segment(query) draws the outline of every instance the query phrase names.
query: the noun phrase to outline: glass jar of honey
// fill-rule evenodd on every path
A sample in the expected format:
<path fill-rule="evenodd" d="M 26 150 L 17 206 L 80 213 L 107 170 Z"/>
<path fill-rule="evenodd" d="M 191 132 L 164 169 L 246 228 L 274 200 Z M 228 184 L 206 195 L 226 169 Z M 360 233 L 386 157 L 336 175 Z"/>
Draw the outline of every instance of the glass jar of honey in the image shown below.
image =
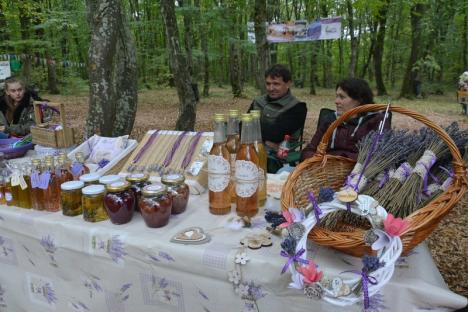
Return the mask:
<path fill-rule="evenodd" d="M 82 207 L 81 195 L 81 191 L 84 186 L 84 182 L 80 181 L 69 181 L 61 184 L 61 207 L 63 215 L 70 216 L 76 216 L 81 214 L 83 210 Z"/>
<path fill-rule="evenodd" d="M 84 220 L 90 222 L 97 222 L 102 221 L 108 219 L 107 213 L 103 203 L 105 191 L 105 187 L 99 184 L 87 186 L 82 189 L 82 196 L 83 218 Z"/>
<path fill-rule="evenodd" d="M 85 186 L 96 184 L 98 184 L 100 179 L 101 175 L 97 173 L 87 173 L 89 174 L 84 174 L 79 177 L 79 180 L 83 182 Z"/>
<path fill-rule="evenodd" d="M 165 175 L 160 179 L 162 183 L 167 186 L 169 192 L 172 196 L 172 214 L 179 214 L 185 211 L 186 209 L 189 197 L 189 189 L 188 185 L 184 182 L 186 177 L 182 174 L 176 173 L 172 173 Z"/>
<path fill-rule="evenodd" d="M 151 183 L 147 180 L 149 179 L 149 175 L 148 174 L 140 173 L 135 173 L 128 176 L 127 176 L 126 180 L 131 183 L 131 188 L 135 195 L 136 202 L 135 206 L 135 210 L 139 212 L 139 208 L 138 203 L 141 196 L 141 192 L 144 187 L 150 184 Z"/>
<path fill-rule="evenodd" d="M 172 196 L 168 192 L 167 187 L 161 184 L 152 184 L 145 186 L 142 190 L 142 195 L 140 199 L 138 204 L 140 209 L 141 214 L 147 226 L 155 228 L 162 227 L 168 224 L 171 213 L 172 207 Z"/>
<path fill-rule="evenodd" d="M 110 219 L 112 223 L 117 224 L 124 224 L 129 222 L 132 218 L 134 209 L 135 201 L 135 197 L 133 192 L 130 188 L 130 183 L 126 181 L 118 181 L 110 184 L 106 186 L 107 193 L 104 197 L 104 205 Z"/>
<path fill-rule="evenodd" d="M 102 185 L 106 186 L 112 183 L 116 182 L 121 181 L 121 177 L 118 175 L 104 175 L 106 176 L 102 176 L 99 180 L 99 184 L 104 184 Z"/>

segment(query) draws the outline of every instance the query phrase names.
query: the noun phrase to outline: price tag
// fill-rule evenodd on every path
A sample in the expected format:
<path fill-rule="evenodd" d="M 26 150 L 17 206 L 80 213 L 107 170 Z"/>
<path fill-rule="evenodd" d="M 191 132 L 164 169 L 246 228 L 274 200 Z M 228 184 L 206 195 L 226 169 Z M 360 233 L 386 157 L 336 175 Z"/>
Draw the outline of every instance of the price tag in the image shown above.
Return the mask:
<path fill-rule="evenodd" d="M 20 184 L 20 180 L 19 175 L 18 173 L 14 173 L 11 177 L 11 186 L 18 186 Z"/>
<path fill-rule="evenodd" d="M 25 180 L 23 175 L 20 175 L 19 180 L 19 184 L 22 190 L 28 189 L 27 188 L 28 186 Z"/>

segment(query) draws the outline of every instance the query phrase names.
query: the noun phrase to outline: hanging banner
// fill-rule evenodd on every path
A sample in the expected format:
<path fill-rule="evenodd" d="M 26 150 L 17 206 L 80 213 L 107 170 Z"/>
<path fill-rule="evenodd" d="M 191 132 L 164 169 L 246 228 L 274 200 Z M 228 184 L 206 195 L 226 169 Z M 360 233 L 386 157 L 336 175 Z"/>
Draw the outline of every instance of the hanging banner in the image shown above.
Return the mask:
<path fill-rule="evenodd" d="M 339 39 L 341 36 L 341 25 L 342 17 L 334 17 L 332 18 L 324 18 L 310 23 L 304 20 L 295 21 L 286 23 L 271 23 L 267 25 L 267 42 L 272 43 L 306 41 L 322 40 Z M 248 30 L 248 38 L 251 42 L 255 42 L 254 22 L 250 22 L 247 24 Z"/>
<path fill-rule="evenodd" d="M 63 67 L 85 67 L 86 65 L 85 63 L 73 62 L 67 60 L 61 61 L 57 61 L 53 59 L 51 59 L 41 58 L 25 54 L 15 55 L 17 54 L 0 54 L 0 60 L 9 60 L 13 61 L 18 60 L 23 60 L 28 59 L 32 60 L 37 64 L 39 64 L 45 66 L 46 64 L 53 65 L 59 64 Z"/>
<path fill-rule="evenodd" d="M 9 61 L 0 61 L 0 80 L 3 80 L 11 76 L 10 63 Z"/>

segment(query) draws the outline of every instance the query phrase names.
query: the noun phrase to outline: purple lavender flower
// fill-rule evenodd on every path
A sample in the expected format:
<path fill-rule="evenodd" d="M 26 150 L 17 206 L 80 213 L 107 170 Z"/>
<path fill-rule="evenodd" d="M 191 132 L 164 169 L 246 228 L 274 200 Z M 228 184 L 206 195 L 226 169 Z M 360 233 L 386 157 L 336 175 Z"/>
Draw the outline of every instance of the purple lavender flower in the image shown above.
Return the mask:
<path fill-rule="evenodd" d="M 42 237 L 40 244 L 43 246 L 46 251 L 50 253 L 54 253 L 57 249 L 57 247 L 56 247 L 52 237 L 48 235 L 46 237 Z"/>
<path fill-rule="evenodd" d="M 122 298 L 122 301 L 126 301 L 129 297 L 128 293 L 126 296 Z"/>
<path fill-rule="evenodd" d="M 371 272 L 376 270 L 384 265 L 383 261 L 382 263 L 380 262 L 378 257 L 365 255 L 362 260 L 363 264 L 363 270 L 364 268 L 367 272 Z"/>
<path fill-rule="evenodd" d="M 294 255 L 295 253 L 296 245 L 296 241 L 291 236 L 287 236 L 281 244 L 282 249 L 287 253 L 290 255 Z"/>
<path fill-rule="evenodd" d="M 255 285 L 255 284 L 252 280 L 249 284 L 249 294 L 252 300 L 256 301 L 266 296 L 266 293 L 262 290 L 261 285 Z"/>
<path fill-rule="evenodd" d="M 149 254 L 149 258 L 154 261 L 156 262 L 160 262 L 160 261 L 157 257 L 150 255 Z"/>
<path fill-rule="evenodd" d="M 121 287 L 120 292 L 122 293 L 124 292 L 132 286 L 132 284 L 130 283 L 126 283 L 128 284 L 125 284 Z"/>
<path fill-rule="evenodd" d="M 204 306 L 202 306 L 204 311 L 207 312 L 211 312 L 209 309 Z"/>
<path fill-rule="evenodd" d="M 256 310 L 255 307 L 254 303 L 250 302 L 245 302 L 244 305 L 244 311 L 254 311 Z"/>
<path fill-rule="evenodd" d="M 78 304 L 79 305 L 84 309 L 88 311 L 89 311 L 89 308 L 83 303 L 79 301 Z"/>
<path fill-rule="evenodd" d="M 101 292 L 102 292 L 102 288 L 101 287 L 97 282 L 93 280 L 91 283 L 92 283 L 92 286 L 96 291 Z"/>
<path fill-rule="evenodd" d="M 4 238 L 1 236 L 0 237 L 0 245 L 3 245 L 5 242 Z"/>
<path fill-rule="evenodd" d="M 122 260 L 124 255 L 127 255 L 124 248 L 124 244 L 122 240 L 120 240 L 119 235 L 114 235 L 111 240 L 110 243 L 110 247 L 108 252 L 114 262 L 118 263 L 120 259 L 121 260 Z"/>
<path fill-rule="evenodd" d="M 173 258 L 168 254 L 166 252 L 160 251 L 159 254 L 159 256 L 169 261 L 171 261 L 175 262 L 174 258 Z"/>
<path fill-rule="evenodd" d="M 318 201 L 319 204 L 324 202 L 328 202 L 332 201 L 334 196 L 335 192 L 332 188 L 327 187 L 323 188 L 321 187 L 319 192 Z"/>
<path fill-rule="evenodd" d="M 168 283 L 166 279 L 165 278 L 161 278 L 163 279 L 160 279 L 159 283 L 159 287 L 162 289 L 166 288 L 168 285 Z"/>
<path fill-rule="evenodd" d="M 198 292 L 202 298 L 203 297 L 205 300 L 209 300 L 208 296 L 200 290 L 198 290 Z"/>
<path fill-rule="evenodd" d="M 276 227 L 281 224 L 286 222 L 286 220 L 283 215 L 272 211 L 266 211 L 265 214 L 265 218 L 267 222 L 272 224 L 273 227 Z"/>
<path fill-rule="evenodd" d="M 55 303 L 57 300 L 57 296 L 56 298 L 55 293 L 50 284 L 51 283 L 46 283 L 43 287 L 43 295 L 46 299 L 49 304 Z"/>
<path fill-rule="evenodd" d="M 379 292 L 378 292 L 369 298 L 369 305 L 368 309 L 363 309 L 363 312 L 379 312 L 379 311 L 388 309 L 389 308 L 385 305 L 384 296 Z"/>

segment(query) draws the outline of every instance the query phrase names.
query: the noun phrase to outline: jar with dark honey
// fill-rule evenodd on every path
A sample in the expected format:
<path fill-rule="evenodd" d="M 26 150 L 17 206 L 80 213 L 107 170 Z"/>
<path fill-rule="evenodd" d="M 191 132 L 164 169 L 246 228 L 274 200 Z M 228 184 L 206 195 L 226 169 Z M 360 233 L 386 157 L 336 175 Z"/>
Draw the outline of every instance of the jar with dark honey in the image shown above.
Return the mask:
<path fill-rule="evenodd" d="M 130 222 L 132 218 L 134 209 L 135 201 L 135 197 L 133 192 L 130 188 L 130 183 L 126 181 L 118 181 L 110 184 L 106 186 L 107 193 L 104 197 L 104 205 L 110 219 L 112 223 L 117 224 L 124 224 Z"/>
<path fill-rule="evenodd" d="M 169 192 L 172 196 L 172 214 L 179 214 L 185 211 L 186 209 L 189 197 L 189 189 L 188 185 L 184 182 L 186 177 L 182 174 L 176 173 L 172 173 L 165 175 L 160 179 L 162 183 L 167 186 Z"/>
<path fill-rule="evenodd" d="M 168 192 L 167 187 L 161 184 L 150 184 L 152 185 L 145 186 L 142 190 L 142 195 L 139 201 L 139 206 L 141 214 L 147 226 L 155 228 L 166 226 L 168 222 L 171 214 L 172 206 L 172 196 Z"/>
<path fill-rule="evenodd" d="M 134 173 L 126 177 L 126 180 L 131 183 L 131 188 L 135 195 L 136 200 L 135 209 L 137 211 L 139 211 L 139 208 L 138 203 L 141 196 L 141 192 L 144 187 L 152 183 L 148 182 L 149 176 L 148 174 L 140 173 Z"/>
<path fill-rule="evenodd" d="M 80 181 L 69 181 L 61 184 L 61 206 L 63 215 L 70 216 L 74 216 L 79 215 L 83 212 L 82 208 L 81 193 L 84 186 L 84 182 Z"/>

